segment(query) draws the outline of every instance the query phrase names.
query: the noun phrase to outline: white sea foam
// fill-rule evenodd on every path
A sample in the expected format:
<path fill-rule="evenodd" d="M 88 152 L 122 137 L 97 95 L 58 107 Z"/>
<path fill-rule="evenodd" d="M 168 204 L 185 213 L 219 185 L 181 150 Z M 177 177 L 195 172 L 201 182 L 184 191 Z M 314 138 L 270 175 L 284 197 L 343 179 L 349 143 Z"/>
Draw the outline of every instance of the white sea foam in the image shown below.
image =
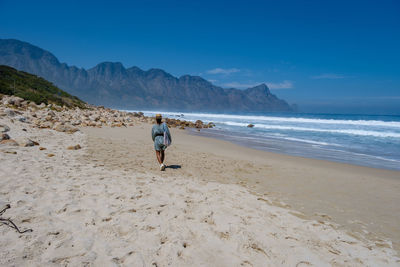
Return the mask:
<path fill-rule="evenodd" d="M 271 125 L 259 124 L 255 124 L 254 128 L 260 128 L 274 130 L 278 130 L 299 131 L 316 132 L 335 133 L 352 135 L 367 136 L 371 136 L 385 138 L 400 138 L 400 133 L 392 132 L 386 132 L 372 131 L 353 129 L 327 129 L 313 128 L 299 127 L 291 126 Z M 247 127 L 248 124 L 228 121 L 223 123 L 227 125 L 236 126 Z"/>
<path fill-rule="evenodd" d="M 236 115 L 220 114 L 196 113 L 189 113 L 167 112 L 162 112 L 163 114 L 171 116 L 176 116 L 182 114 L 185 116 L 199 118 L 214 120 L 214 122 L 219 122 L 215 120 L 220 118 L 220 122 L 227 120 L 237 120 L 251 122 L 269 122 L 298 123 L 328 124 L 345 125 L 373 126 L 378 127 L 389 127 L 400 128 L 400 122 L 396 121 L 367 120 L 351 120 L 329 119 L 317 119 L 307 118 L 285 117 L 261 116 Z M 144 113 L 153 114 L 158 113 L 153 111 L 148 111 Z"/>
<path fill-rule="evenodd" d="M 321 145 L 326 146 L 330 145 L 333 146 L 342 146 L 338 144 L 332 144 L 324 142 L 320 142 L 311 140 L 296 138 L 287 137 L 283 137 L 283 139 L 291 141 L 294 141 L 306 143 L 317 145 Z"/>

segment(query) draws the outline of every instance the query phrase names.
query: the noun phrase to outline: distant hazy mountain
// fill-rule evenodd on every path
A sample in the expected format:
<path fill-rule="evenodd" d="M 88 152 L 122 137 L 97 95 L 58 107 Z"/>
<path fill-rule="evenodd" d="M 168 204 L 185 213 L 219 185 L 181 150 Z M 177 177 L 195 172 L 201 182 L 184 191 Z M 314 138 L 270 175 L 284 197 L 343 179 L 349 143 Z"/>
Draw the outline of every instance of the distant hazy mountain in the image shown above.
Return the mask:
<path fill-rule="evenodd" d="M 181 111 L 247 112 L 278 111 L 291 111 L 291 107 L 284 101 L 273 95 L 265 84 L 244 90 L 234 89 L 225 89 L 214 85 L 201 77 L 186 75 L 177 78 L 160 69 L 152 69 L 144 71 L 137 67 L 125 68 L 121 63 L 103 62 L 92 68 L 87 70 L 62 63 L 51 53 L 28 43 L 12 39 L 0 39 L 0 64 L 7 65 L 42 77 L 52 82 L 62 89 L 92 104 L 101 105 L 117 108 L 134 109 L 157 109 Z"/>

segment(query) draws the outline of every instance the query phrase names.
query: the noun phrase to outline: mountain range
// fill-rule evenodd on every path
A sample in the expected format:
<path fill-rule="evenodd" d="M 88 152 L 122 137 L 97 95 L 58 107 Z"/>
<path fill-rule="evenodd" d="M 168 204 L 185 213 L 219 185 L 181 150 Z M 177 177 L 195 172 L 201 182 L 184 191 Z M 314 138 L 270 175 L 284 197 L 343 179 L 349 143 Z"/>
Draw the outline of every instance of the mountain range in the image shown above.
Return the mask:
<path fill-rule="evenodd" d="M 263 84 L 244 90 L 232 88 L 228 89 L 217 86 L 198 76 L 184 75 L 178 78 L 160 69 L 152 69 L 145 71 L 137 67 L 125 68 L 120 62 L 103 62 L 87 70 L 62 63 L 51 53 L 29 43 L 13 39 L 0 39 L 0 65 L 7 65 L 20 70 L 40 76 L 53 83 L 61 89 L 86 101 L 91 104 L 100 105 L 116 108 L 137 110 L 141 109 L 150 110 L 191 111 L 226 112 L 255 112 L 292 111 L 291 106 L 271 93 L 267 85 Z"/>

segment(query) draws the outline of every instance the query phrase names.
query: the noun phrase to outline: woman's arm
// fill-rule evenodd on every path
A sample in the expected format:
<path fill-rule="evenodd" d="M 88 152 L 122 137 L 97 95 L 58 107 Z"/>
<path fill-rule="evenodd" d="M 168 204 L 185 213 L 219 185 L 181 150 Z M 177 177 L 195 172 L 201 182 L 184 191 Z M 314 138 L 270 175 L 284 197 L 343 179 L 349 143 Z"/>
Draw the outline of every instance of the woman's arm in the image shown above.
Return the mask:
<path fill-rule="evenodd" d="M 166 131 L 169 139 L 172 144 L 172 140 L 170 132 L 168 126 L 165 124 Z"/>
<path fill-rule="evenodd" d="M 155 136 L 154 125 L 152 128 L 152 132 L 151 132 L 153 143 L 155 140 Z"/>

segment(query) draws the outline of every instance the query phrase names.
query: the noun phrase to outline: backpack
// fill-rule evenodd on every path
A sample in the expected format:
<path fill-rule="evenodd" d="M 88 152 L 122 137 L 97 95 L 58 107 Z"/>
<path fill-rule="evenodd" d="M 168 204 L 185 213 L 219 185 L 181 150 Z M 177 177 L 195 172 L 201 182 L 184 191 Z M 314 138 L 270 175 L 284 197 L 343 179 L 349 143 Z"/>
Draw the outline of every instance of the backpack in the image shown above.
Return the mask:
<path fill-rule="evenodd" d="M 164 145 L 168 147 L 169 146 L 171 145 L 171 141 L 168 136 L 167 131 L 168 130 L 164 127 L 167 127 L 165 123 L 163 124 L 164 136 Z"/>

